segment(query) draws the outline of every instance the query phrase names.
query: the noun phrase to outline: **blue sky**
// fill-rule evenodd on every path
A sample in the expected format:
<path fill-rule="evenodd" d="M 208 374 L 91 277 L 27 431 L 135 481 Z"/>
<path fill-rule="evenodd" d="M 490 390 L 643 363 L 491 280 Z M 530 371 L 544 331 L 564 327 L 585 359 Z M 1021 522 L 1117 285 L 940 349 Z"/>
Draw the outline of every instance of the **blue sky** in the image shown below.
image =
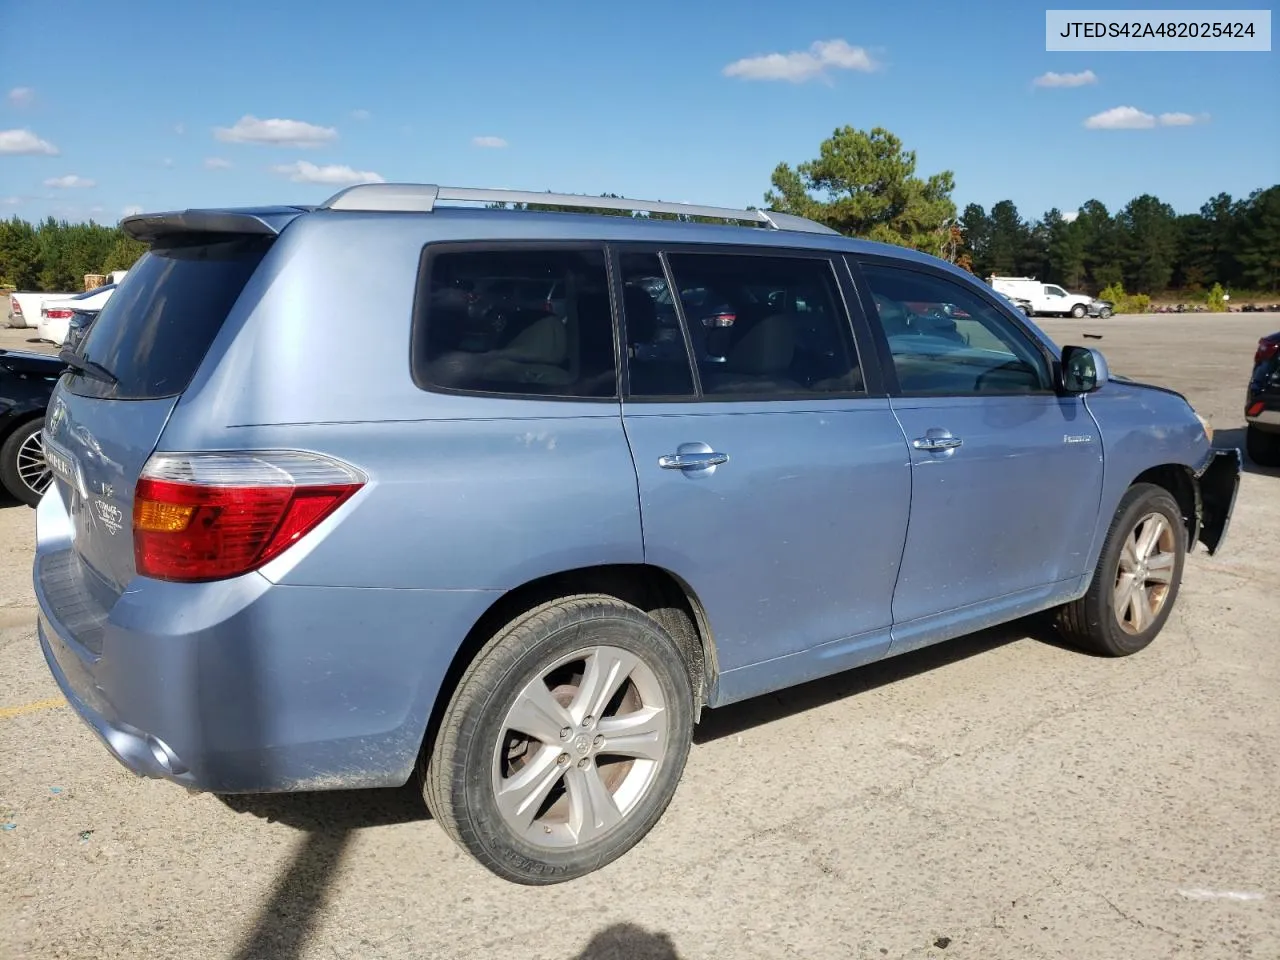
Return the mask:
<path fill-rule="evenodd" d="M 789 0 L 785 3 L 527 3 L 285 2 L 130 0 L 109 7 L 77 0 L 3 0 L 6 43 L 0 77 L 0 216 L 89 218 L 112 223 L 126 210 L 323 200 L 351 177 L 623 195 L 736 206 L 761 202 L 775 164 L 803 162 L 837 126 L 886 126 L 917 152 L 919 173 L 954 170 L 958 205 L 1013 199 L 1025 216 L 1098 198 L 1113 209 L 1139 193 L 1151 192 L 1186 213 L 1222 190 L 1237 196 L 1280 181 L 1280 54 L 1272 53 L 1046 53 L 1043 4 Z"/>

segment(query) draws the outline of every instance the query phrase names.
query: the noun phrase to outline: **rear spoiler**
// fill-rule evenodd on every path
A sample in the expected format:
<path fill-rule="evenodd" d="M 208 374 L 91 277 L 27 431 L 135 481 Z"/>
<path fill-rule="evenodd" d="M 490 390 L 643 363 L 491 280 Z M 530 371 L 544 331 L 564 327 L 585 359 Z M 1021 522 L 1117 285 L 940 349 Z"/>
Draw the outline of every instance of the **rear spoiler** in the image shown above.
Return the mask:
<path fill-rule="evenodd" d="M 250 209 L 204 210 L 200 209 L 128 216 L 120 222 L 120 227 L 128 236 L 146 243 L 153 243 L 160 238 L 186 234 L 199 235 L 243 235 L 276 236 L 295 218 L 311 209 L 307 207 L 282 207 L 251 208 Z"/>

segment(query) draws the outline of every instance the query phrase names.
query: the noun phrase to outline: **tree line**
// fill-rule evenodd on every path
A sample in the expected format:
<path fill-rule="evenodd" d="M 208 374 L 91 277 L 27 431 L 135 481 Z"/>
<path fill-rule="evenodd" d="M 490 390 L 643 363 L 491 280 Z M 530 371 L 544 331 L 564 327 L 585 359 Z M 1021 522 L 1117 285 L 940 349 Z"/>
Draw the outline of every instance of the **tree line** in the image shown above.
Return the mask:
<path fill-rule="evenodd" d="M 105 274 L 117 270 L 127 270 L 146 249 L 146 245 L 127 236 L 119 228 L 93 223 L 72 223 L 51 218 L 34 225 L 15 216 L 6 221 L 0 221 L 0 286 L 19 290 L 78 291 L 84 289 L 84 277 L 88 274 Z"/>
<path fill-rule="evenodd" d="M 972 202 L 959 214 L 952 197 L 955 186 L 952 171 L 918 176 L 916 157 L 892 132 L 878 126 L 866 132 L 846 125 L 820 144 L 818 156 L 793 167 L 783 162 L 772 171 L 770 188 L 764 195 L 765 209 L 808 217 L 847 235 L 900 245 L 940 256 L 978 275 L 1032 276 L 1092 295 L 1106 289 L 1155 296 L 1175 290 L 1195 297 L 1215 287 L 1238 294 L 1280 292 L 1280 184 L 1255 190 L 1243 199 L 1223 193 L 1211 198 L 1196 213 L 1180 214 L 1150 193 L 1134 198 L 1113 214 L 1100 200 L 1089 200 L 1071 218 L 1054 208 L 1038 219 L 1024 218 L 1011 199 L 998 202 L 989 211 Z M 23 289 L 80 289 L 84 275 L 128 268 L 146 248 L 115 227 L 53 220 L 33 226 L 15 217 L 0 224 L 0 284 Z M 534 203 L 514 207 L 697 221 L 705 218 Z"/>

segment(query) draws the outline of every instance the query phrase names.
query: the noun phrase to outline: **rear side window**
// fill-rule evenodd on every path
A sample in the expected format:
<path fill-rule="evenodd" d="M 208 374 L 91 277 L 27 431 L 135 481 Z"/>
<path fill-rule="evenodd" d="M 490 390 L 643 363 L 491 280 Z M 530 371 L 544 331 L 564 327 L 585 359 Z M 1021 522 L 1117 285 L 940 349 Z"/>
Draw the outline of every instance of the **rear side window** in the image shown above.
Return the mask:
<path fill-rule="evenodd" d="M 139 400 L 176 396 L 186 389 L 231 309 L 268 249 L 270 238 L 236 238 L 214 242 L 157 244 L 132 267 L 108 300 L 88 334 L 79 353 L 115 376 L 115 383 L 96 377 L 72 375 L 67 387 L 74 393 L 106 399 Z"/>
<path fill-rule="evenodd" d="M 518 248 L 427 249 L 419 287 L 413 338 L 413 377 L 423 389 L 493 394 L 580 398 L 614 398 L 617 393 L 613 322 L 603 249 L 539 249 L 522 246 Z"/>

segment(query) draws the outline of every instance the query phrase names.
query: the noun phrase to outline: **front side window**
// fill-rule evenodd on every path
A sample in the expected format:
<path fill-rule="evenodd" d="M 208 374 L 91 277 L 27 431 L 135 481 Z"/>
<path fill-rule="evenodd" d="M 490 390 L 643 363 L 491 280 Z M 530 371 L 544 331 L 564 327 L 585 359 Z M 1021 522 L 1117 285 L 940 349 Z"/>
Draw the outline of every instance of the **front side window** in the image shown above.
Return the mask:
<path fill-rule="evenodd" d="M 613 330 L 604 252 L 597 249 L 481 249 L 428 252 L 424 279 L 420 284 L 415 322 L 413 361 L 414 379 L 421 387 L 469 392 L 556 397 L 607 398 L 616 396 Z"/>
<path fill-rule="evenodd" d="M 1059 287 L 1050 285 L 1049 285 L 1044 288 L 1048 295 L 1056 297 L 1066 297 L 1066 292 Z"/>
<path fill-rule="evenodd" d="M 875 316 L 887 337 L 901 391 L 908 394 L 943 395 L 1010 394 L 1038 392 L 1049 389 L 1050 377 L 1043 356 L 1022 332 L 992 304 L 955 281 L 910 269 L 865 263 L 861 268 L 875 305 Z"/>
<path fill-rule="evenodd" d="M 851 333 L 831 262 L 825 258 L 736 254 L 680 253 L 666 255 L 693 352 L 702 395 L 715 399 L 862 393 L 864 386 Z"/>

